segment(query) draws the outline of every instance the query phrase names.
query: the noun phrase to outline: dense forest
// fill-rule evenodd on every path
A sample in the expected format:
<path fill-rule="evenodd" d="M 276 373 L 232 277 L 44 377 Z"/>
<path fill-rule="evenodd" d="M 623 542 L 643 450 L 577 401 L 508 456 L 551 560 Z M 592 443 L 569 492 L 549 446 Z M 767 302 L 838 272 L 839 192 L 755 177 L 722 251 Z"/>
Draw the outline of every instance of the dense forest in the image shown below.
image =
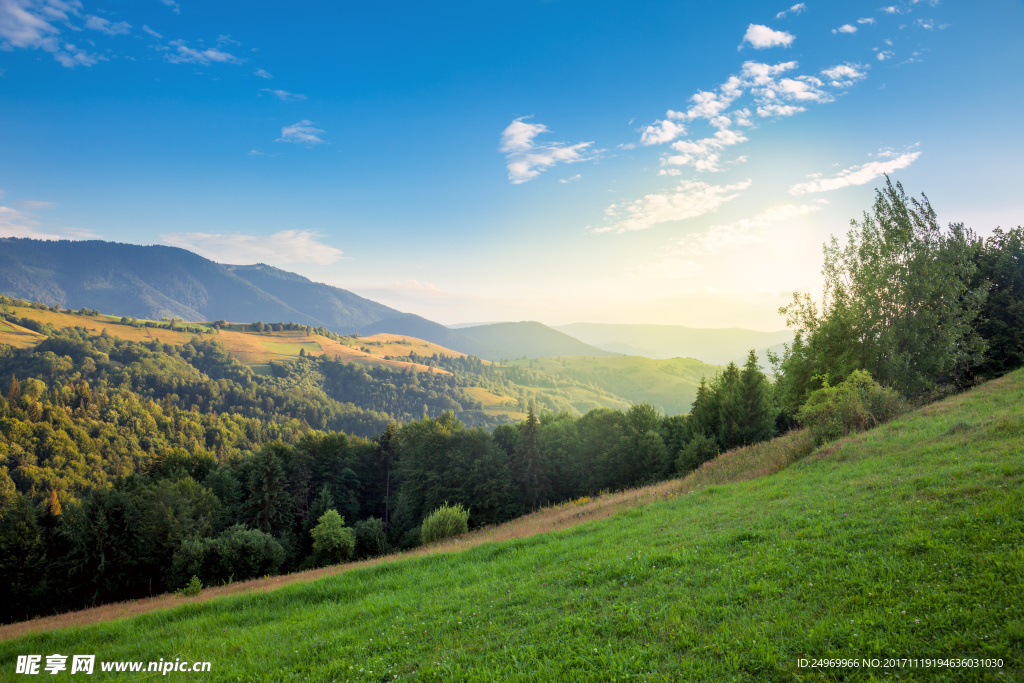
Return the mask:
<path fill-rule="evenodd" d="M 541 506 L 684 474 L 725 450 L 759 442 L 797 426 L 819 427 L 815 441 L 841 436 L 835 424 L 871 425 L 910 402 L 923 402 L 1024 364 L 1024 229 L 999 230 L 983 241 L 961 226 L 939 227 L 927 199 L 909 199 L 899 185 L 886 184 L 870 214 L 854 224 L 845 246 L 834 240 L 825 250 L 826 297 L 819 303 L 799 294 L 782 312 L 797 331 L 796 340 L 775 361 L 773 382 L 758 366 L 755 353 L 702 382 L 688 415 L 663 416 L 646 403 L 624 410 L 596 409 L 583 414 L 549 411 L 512 424 L 467 427 L 459 416 L 481 414 L 463 392 L 468 373 L 514 391 L 512 380 L 531 369 L 442 356 L 418 359 L 452 374 L 353 365 L 322 356 L 273 363 L 266 377 L 233 360 L 215 340 L 201 337 L 180 345 L 130 341 L 77 329 L 40 329 L 48 337 L 30 350 L 0 346 L 0 590 L 7 597 L 0 609 L 3 621 L 183 588 L 191 581 L 208 585 L 391 552 L 419 544 L 422 521 L 446 503 L 467 509 L 470 527 L 499 523 Z M 324 538 L 349 539 L 327 552 Z"/>

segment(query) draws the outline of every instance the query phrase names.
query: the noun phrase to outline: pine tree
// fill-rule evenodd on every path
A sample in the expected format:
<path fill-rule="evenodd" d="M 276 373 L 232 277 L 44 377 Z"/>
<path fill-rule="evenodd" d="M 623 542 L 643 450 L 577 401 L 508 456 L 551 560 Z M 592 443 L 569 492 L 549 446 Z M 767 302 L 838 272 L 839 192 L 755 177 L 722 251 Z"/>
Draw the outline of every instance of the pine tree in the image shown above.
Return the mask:
<path fill-rule="evenodd" d="M 775 416 L 777 411 L 774 405 L 770 383 L 758 365 L 756 353 L 751 349 L 739 380 L 739 393 L 742 406 L 743 421 L 739 434 L 740 445 L 748 445 L 771 439 L 775 433 Z"/>
<path fill-rule="evenodd" d="M 7 396 L 8 401 L 15 402 L 21 395 L 21 390 L 20 385 L 15 375 L 12 374 L 11 380 L 8 391 Z"/>

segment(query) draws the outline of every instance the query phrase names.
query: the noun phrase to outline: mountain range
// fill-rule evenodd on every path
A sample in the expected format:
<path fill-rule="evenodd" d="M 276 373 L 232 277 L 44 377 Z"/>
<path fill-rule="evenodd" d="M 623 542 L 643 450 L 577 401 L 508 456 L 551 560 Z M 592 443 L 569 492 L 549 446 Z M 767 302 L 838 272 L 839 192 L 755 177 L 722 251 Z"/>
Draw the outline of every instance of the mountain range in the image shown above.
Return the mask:
<path fill-rule="evenodd" d="M 234 265 L 217 263 L 184 249 L 160 245 L 146 246 L 99 241 L 45 241 L 17 238 L 0 238 L 0 294 L 70 309 L 86 308 L 142 319 L 175 318 L 188 321 L 295 322 L 345 334 L 357 333 L 366 336 L 383 333 L 406 335 L 488 360 L 574 356 L 608 357 L 626 354 L 658 359 L 686 357 L 717 365 L 744 358 L 748 350 L 774 347 L 793 338 L 791 331 L 761 332 L 742 329 L 700 329 L 662 325 L 625 325 L 578 323 L 553 328 L 534 321 L 506 322 L 447 327 L 414 314 L 399 311 L 343 289 L 312 281 L 300 275 L 264 264 Z"/>

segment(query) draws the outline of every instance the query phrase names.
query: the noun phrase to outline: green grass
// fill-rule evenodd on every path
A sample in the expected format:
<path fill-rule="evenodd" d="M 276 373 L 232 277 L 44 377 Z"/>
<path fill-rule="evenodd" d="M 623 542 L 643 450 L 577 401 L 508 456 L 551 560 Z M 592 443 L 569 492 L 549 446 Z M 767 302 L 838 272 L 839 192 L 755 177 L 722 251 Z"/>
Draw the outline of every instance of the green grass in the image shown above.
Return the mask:
<path fill-rule="evenodd" d="M 0 644 L 0 676 L 13 680 L 16 654 L 95 653 L 101 660 L 179 658 L 212 661 L 211 674 L 169 674 L 182 680 L 457 680 L 461 681 L 690 680 L 775 681 L 840 680 L 1024 680 L 1024 400 L 1024 370 L 1003 379 L 817 451 L 774 475 L 736 484 L 711 485 L 560 532 L 384 564 L 265 593 L 228 597 L 79 629 L 36 634 Z M 1003 668 L 799 668 L 800 658 L 1002 658 Z"/>

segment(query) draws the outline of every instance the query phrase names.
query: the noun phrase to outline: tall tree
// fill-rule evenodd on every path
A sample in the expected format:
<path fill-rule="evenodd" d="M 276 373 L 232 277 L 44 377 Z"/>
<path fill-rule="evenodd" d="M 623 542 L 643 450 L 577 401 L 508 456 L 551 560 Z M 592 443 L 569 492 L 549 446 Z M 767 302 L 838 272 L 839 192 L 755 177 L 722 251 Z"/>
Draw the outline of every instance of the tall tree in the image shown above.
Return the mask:
<path fill-rule="evenodd" d="M 988 297 L 980 313 L 976 326 L 978 332 L 988 345 L 985 360 L 977 368 L 979 376 L 994 377 L 1024 365 L 1024 228 L 1019 227 L 1006 231 L 998 228 L 983 242 L 976 242 L 974 259 L 978 269 L 972 284 L 988 288 Z"/>
<path fill-rule="evenodd" d="M 910 395 L 921 394 L 939 383 L 959 383 L 982 358 L 984 343 L 972 326 L 985 299 L 985 286 L 972 286 L 971 279 L 977 266 L 971 261 L 973 234 L 960 223 L 942 228 L 926 196 L 908 197 L 899 183 L 894 185 L 887 176 L 885 188 L 877 190 L 873 211 L 852 222 L 845 246 L 834 237 L 824 248 L 824 291 L 820 311 L 809 296 L 796 294 L 791 304 L 779 310 L 790 326 L 800 331 L 799 342 L 778 360 L 777 374 L 785 376 L 779 387 L 789 404 L 799 404 L 825 380 L 835 385 L 856 369 L 868 370 L 879 382 Z M 798 377 L 810 377 L 806 384 L 788 381 Z"/>
<path fill-rule="evenodd" d="M 277 442 L 265 447 L 252 458 L 248 479 L 248 495 L 242 510 L 244 516 L 252 527 L 269 534 L 280 535 L 290 528 L 293 520 L 292 512 L 293 500 L 288 490 L 288 484 L 280 452 L 288 448 L 284 444 Z"/>

